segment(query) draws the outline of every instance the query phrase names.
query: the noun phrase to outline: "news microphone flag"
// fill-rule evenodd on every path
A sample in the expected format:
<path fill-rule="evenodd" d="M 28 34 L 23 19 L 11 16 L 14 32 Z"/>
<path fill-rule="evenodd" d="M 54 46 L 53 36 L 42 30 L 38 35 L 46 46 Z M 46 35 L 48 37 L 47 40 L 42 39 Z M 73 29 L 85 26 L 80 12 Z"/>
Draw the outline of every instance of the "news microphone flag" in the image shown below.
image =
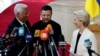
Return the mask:
<path fill-rule="evenodd" d="M 91 19 L 92 19 L 98 15 L 100 14 L 100 0 L 86 0 L 85 6 L 85 10 L 89 13 Z"/>
<path fill-rule="evenodd" d="M 29 32 L 27 32 L 25 38 L 26 42 L 31 42 L 32 40 L 32 34 Z"/>
<path fill-rule="evenodd" d="M 19 27 L 18 32 L 19 37 L 20 36 L 24 36 L 25 33 L 24 28 L 25 27 Z"/>
<path fill-rule="evenodd" d="M 90 40 L 91 39 L 86 39 L 84 42 L 85 46 L 87 49 L 91 49 L 92 44 Z"/>

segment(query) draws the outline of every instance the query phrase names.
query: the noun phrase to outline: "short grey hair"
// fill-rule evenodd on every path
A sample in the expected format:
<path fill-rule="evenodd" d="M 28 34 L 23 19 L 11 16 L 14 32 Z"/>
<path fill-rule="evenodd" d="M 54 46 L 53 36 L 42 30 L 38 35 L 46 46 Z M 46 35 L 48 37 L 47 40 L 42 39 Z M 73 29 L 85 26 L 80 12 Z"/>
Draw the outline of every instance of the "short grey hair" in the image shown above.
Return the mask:
<path fill-rule="evenodd" d="M 28 6 L 27 5 L 22 3 L 17 3 L 19 4 L 16 4 L 14 8 L 14 11 L 15 17 L 17 13 L 21 12 L 23 8 L 28 8 Z"/>
<path fill-rule="evenodd" d="M 84 10 L 79 10 L 77 11 L 74 12 L 75 17 L 76 15 L 80 21 L 82 21 L 84 26 L 87 27 L 89 25 L 90 21 L 90 17 L 88 13 Z"/>

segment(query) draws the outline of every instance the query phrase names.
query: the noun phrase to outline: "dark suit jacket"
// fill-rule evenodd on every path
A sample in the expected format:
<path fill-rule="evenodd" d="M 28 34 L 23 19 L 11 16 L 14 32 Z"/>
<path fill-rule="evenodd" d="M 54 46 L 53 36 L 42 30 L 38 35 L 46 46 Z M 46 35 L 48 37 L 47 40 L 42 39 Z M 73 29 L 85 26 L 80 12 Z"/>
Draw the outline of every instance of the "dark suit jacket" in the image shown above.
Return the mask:
<path fill-rule="evenodd" d="M 15 41 L 9 44 L 11 45 L 14 44 L 16 42 L 18 43 L 14 45 L 10 50 L 9 52 L 8 50 L 8 55 L 6 56 L 17 56 L 24 47 L 26 43 L 25 40 L 25 33 L 24 36 L 20 36 L 22 37 L 18 36 L 18 30 L 17 32 L 17 36 L 13 38 L 15 39 L 12 39 Z M 18 28 L 22 26 L 17 20 L 15 17 L 14 19 L 8 27 L 8 28 L 6 32 L 6 34 L 11 34 L 11 33 L 15 26 L 16 27 Z M 25 22 L 25 23 L 31 32 L 31 27 L 28 21 Z M 26 49 L 22 54 L 22 56 L 27 56 L 26 55 Z M 32 46 L 33 45 L 29 46 L 32 47 Z M 32 49 L 31 50 L 32 52 Z M 23 55 L 23 54 L 24 54 L 25 55 Z"/>
<path fill-rule="evenodd" d="M 21 27 L 22 25 L 18 22 L 16 18 L 10 23 L 10 25 L 8 27 L 7 32 L 6 30 L 6 34 L 10 34 L 12 31 L 14 27 Z M 31 27 L 29 22 L 27 21 L 25 22 L 28 27 L 30 30 L 31 32 Z"/>

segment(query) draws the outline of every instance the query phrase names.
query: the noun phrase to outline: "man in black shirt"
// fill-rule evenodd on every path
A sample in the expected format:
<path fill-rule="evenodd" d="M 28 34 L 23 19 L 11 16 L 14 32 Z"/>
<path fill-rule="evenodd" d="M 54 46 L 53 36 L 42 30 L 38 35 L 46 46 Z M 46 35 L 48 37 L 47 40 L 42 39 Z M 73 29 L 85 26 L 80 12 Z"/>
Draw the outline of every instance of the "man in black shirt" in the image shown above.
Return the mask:
<path fill-rule="evenodd" d="M 40 38 L 40 37 L 41 32 L 40 34 L 41 30 L 45 29 L 48 25 L 51 25 L 52 30 L 51 31 L 53 32 L 48 34 L 53 36 L 52 37 L 54 41 L 56 46 L 58 47 L 59 35 L 63 34 L 61 32 L 61 26 L 57 23 L 55 21 L 51 20 L 52 14 L 52 8 L 50 6 L 46 5 L 43 7 L 42 7 L 41 11 L 41 15 L 40 13 L 42 20 L 39 21 L 32 26 L 32 30 L 33 34 L 32 32 L 34 38 L 34 42 L 36 43 L 38 40 L 40 49 L 42 47 L 43 49 L 43 42 Z M 46 47 L 48 50 L 48 40 L 45 41 Z M 36 44 L 33 45 L 35 46 Z M 48 37 L 48 39 L 49 39 L 49 38 Z"/>

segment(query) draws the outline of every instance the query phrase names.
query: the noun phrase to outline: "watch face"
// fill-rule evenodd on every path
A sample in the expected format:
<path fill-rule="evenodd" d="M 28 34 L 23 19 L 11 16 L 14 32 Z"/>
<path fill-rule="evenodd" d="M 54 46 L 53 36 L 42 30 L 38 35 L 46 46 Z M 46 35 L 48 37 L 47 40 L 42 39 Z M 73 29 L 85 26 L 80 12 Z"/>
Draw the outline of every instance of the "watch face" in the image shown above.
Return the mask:
<path fill-rule="evenodd" d="M 24 36 L 24 31 L 25 33 L 24 28 L 25 27 L 19 27 L 19 28 L 18 32 L 19 36 Z"/>

